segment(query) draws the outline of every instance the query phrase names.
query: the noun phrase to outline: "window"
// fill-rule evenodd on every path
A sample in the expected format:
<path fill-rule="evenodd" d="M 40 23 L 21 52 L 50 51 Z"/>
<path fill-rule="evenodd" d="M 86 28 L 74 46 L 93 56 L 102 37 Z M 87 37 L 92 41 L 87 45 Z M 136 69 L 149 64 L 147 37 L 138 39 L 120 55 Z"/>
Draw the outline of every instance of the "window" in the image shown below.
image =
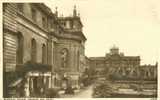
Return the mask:
<path fill-rule="evenodd" d="M 45 64 L 46 64 L 46 58 L 47 60 L 46 52 L 47 54 L 46 49 L 46 45 L 44 43 L 42 46 L 42 63 Z"/>
<path fill-rule="evenodd" d="M 22 13 L 24 13 L 24 10 L 23 5 L 24 7 L 23 3 L 18 3 L 17 8 L 18 6 L 18 11 Z"/>
<path fill-rule="evenodd" d="M 17 39 L 18 37 L 17 45 L 16 58 L 16 63 L 18 64 L 22 64 L 23 62 L 23 37 L 21 33 L 18 33 Z"/>
<path fill-rule="evenodd" d="M 36 10 L 32 8 L 31 10 L 32 16 L 32 20 L 35 21 L 37 20 L 36 15 L 37 15 Z"/>
<path fill-rule="evenodd" d="M 46 23 L 47 25 L 45 17 L 42 17 L 42 27 L 45 28 L 46 28 Z"/>
<path fill-rule="evenodd" d="M 33 39 L 31 41 L 31 60 L 32 62 L 36 62 L 37 50 L 36 51 L 37 47 L 36 45 L 36 41 L 37 40 Z"/>

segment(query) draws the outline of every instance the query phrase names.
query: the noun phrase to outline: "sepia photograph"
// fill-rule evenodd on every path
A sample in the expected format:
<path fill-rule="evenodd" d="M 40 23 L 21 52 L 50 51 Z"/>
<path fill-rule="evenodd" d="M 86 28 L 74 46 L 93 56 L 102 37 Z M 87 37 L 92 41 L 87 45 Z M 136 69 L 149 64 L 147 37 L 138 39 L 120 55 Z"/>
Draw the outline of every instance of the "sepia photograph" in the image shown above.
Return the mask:
<path fill-rule="evenodd" d="M 2 27 L 3 51 L 3 81 L 2 79 L 3 87 L 3 98 L 158 98 L 158 67 L 160 59 L 160 6 L 160 2 L 155 0 L 125 0 L 121 1 L 115 0 L 49 0 L 45 2 L 2 2 L 2 21 L 3 29 Z"/>

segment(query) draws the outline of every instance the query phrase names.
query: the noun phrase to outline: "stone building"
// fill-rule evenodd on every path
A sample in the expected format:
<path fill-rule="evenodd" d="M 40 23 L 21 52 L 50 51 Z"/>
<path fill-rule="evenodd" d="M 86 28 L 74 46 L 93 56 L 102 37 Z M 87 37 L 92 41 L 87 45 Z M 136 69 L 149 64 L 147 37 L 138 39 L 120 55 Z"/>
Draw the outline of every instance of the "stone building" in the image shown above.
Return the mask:
<path fill-rule="evenodd" d="M 79 84 L 78 82 L 80 75 L 81 71 L 81 68 L 83 68 L 85 60 L 85 51 L 84 53 L 85 45 L 86 38 L 84 35 L 82 31 L 82 28 L 83 26 L 79 16 L 77 14 L 76 9 L 74 6 L 73 12 L 73 16 L 69 17 L 58 17 L 58 19 L 57 19 L 59 24 L 62 29 L 59 33 L 54 35 L 57 36 L 58 40 L 56 44 L 55 54 L 56 58 L 56 67 L 55 65 L 56 72 L 58 72 L 56 76 L 58 76 L 58 78 L 54 78 L 58 81 L 58 80 L 63 78 L 67 83 L 68 84 L 72 84 L 73 87 L 75 87 L 79 88 Z M 70 79 L 72 81 L 68 82 L 67 82 L 66 78 Z M 59 78 L 60 77 L 62 78 Z"/>
<path fill-rule="evenodd" d="M 94 68 L 96 71 L 98 76 L 104 77 L 111 78 L 121 80 L 153 80 L 157 80 L 157 68 L 158 64 L 152 65 L 140 65 L 140 56 L 126 56 L 122 53 L 119 53 L 119 48 L 114 46 L 114 47 L 110 49 L 110 53 L 107 53 L 105 57 L 90 57 L 90 66 Z"/>
<path fill-rule="evenodd" d="M 40 87 L 44 86 L 45 87 L 39 90 L 41 92 L 48 88 L 62 87 L 65 82 L 65 86 L 70 83 L 74 88 L 79 86 L 78 80 L 80 76 L 80 70 L 83 65 L 85 56 L 84 53 L 84 45 L 86 38 L 81 30 L 83 26 L 79 16 L 77 15 L 76 8 L 74 8 L 72 17 L 58 17 L 58 10 L 54 14 L 47 6 L 42 3 L 3 3 L 3 48 L 4 46 L 3 52 L 3 56 L 4 60 L 3 64 L 4 74 L 4 98 L 13 93 L 9 91 L 8 92 L 9 88 L 18 87 L 22 86 L 26 92 L 25 96 L 30 96 L 37 92 L 36 90 Z M 25 72 L 25 74 L 17 75 L 18 73 L 22 73 Z M 21 84 L 24 82 L 23 87 Z"/>

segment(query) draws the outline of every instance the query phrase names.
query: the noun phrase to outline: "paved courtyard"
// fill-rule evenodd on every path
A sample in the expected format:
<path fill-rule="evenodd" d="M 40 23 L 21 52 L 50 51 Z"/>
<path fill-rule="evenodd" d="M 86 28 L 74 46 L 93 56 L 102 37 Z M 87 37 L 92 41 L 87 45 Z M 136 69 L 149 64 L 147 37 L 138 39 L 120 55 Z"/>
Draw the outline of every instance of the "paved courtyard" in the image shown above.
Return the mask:
<path fill-rule="evenodd" d="M 79 92 L 73 95 L 63 95 L 62 98 L 92 98 L 92 94 L 93 90 L 91 89 L 93 89 L 93 85 L 92 85 L 88 87 L 83 90 L 82 90 Z"/>

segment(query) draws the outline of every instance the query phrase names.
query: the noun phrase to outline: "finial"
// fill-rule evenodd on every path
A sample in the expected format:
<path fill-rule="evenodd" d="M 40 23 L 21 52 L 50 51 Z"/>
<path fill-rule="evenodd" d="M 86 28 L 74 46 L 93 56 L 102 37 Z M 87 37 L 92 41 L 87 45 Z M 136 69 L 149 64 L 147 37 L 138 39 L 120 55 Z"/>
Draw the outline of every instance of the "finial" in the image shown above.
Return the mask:
<path fill-rule="evenodd" d="M 116 43 L 115 45 L 114 43 L 112 48 L 114 48 L 114 49 L 119 47 L 116 47 Z"/>
<path fill-rule="evenodd" d="M 157 60 L 156 65 L 158 68 L 158 62 Z"/>
<path fill-rule="evenodd" d="M 80 17 L 80 13 L 78 13 L 79 18 Z"/>
<path fill-rule="evenodd" d="M 55 10 L 55 15 L 58 16 L 58 9 L 57 11 L 58 7 L 56 5 Z"/>
<path fill-rule="evenodd" d="M 61 17 L 63 17 L 63 14 L 61 14 Z"/>
<path fill-rule="evenodd" d="M 77 16 L 76 5 L 74 5 L 73 13 L 73 17 L 76 17 Z"/>
<path fill-rule="evenodd" d="M 74 10 L 76 10 L 76 5 L 74 5 Z"/>

